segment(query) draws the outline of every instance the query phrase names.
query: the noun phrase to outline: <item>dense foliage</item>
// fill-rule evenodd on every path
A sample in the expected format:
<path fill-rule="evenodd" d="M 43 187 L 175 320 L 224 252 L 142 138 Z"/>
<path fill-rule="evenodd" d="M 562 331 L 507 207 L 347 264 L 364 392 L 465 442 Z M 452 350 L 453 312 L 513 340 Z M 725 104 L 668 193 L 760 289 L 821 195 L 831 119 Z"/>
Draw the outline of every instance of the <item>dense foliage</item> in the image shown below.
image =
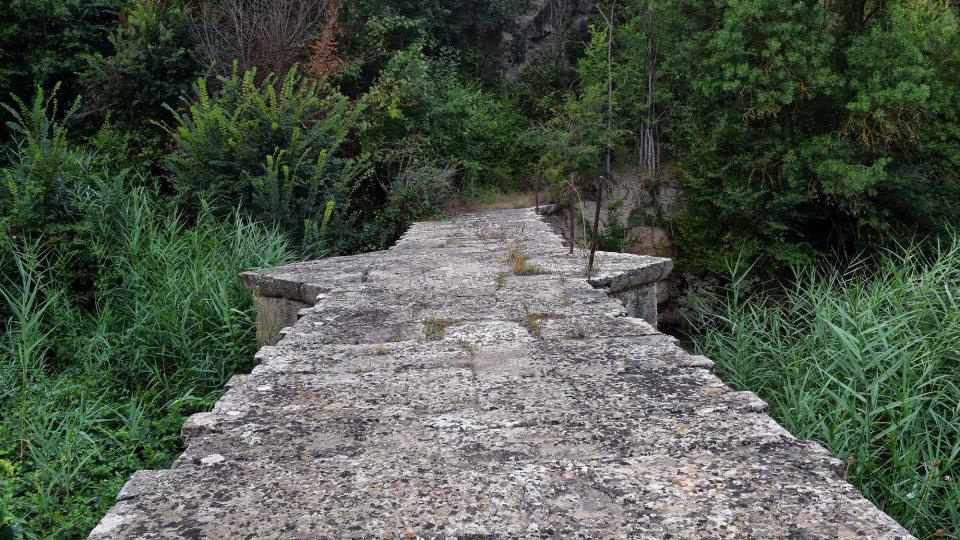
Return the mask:
<path fill-rule="evenodd" d="M 190 229 L 175 215 L 166 214 L 143 189 L 130 194 L 87 193 L 84 203 L 95 231 L 89 237 L 100 254 L 96 309 L 88 310 L 61 286 L 59 269 L 70 263 L 57 255 L 44 255 L 36 244 L 2 246 L 14 269 L 0 288 L 4 311 L 10 314 L 0 346 L 0 450 L 0 502 L 13 530 L 31 537 L 83 538 L 99 519 L 129 475 L 138 469 L 167 467 L 182 449 L 178 431 L 186 416 L 212 406 L 231 374 L 249 368 L 255 346 L 249 336 L 253 318 L 251 298 L 236 282 L 236 273 L 246 268 L 284 263 L 291 257 L 282 235 L 236 217 L 220 224 L 205 215 Z"/>
<path fill-rule="evenodd" d="M 661 101 L 669 109 L 658 123 L 672 152 L 685 191 L 688 211 L 675 219 L 677 241 L 690 268 L 722 269 L 723 260 L 742 249 L 774 268 L 822 253 L 852 253 L 916 233 L 935 234 L 960 220 L 955 202 L 960 199 L 960 17 L 950 2 L 786 2 L 758 0 L 749 2 L 680 2 L 676 12 L 664 15 L 662 65 L 659 73 L 666 86 Z"/>
<path fill-rule="evenodd" d="M 210 406 L 231 374 L 248 366 L 253 354 L 251 298 L 237 283 L 236 274 L 247 268 L 287 262 L 293 254 L 282 234 L 233 213 L 220 220 L 202 210 L 189 228 L 180 214 L 167 210 L 149 187 L 137 186 L 129 174 L 114 175 L 94 152 L 69 145 L 67 129 L 48 114 L 56 102 L 39 94 L 33 104 L 11 112 L 19 121 L 12 126 L 16 143 L 0 173 L 6 184 L 2 197 L 4 234 L 0 248 L 4 276 L 0 283 L 0 312 L 4 317 L 0 347 L 0 498 L 5 530 L 52 538 L 83 537 L 94 525 L 128 475 L 136 469 L 167 466 L 180 450 L 179 427 L 186 415 Z"/>
<path fill-rule="evenodd" d="M 417 43 L 425 43 L 437 51 L 450 50 L 458 51 L 457 60 L 461 72 L 476 80 L 496 83 L 503 67 L 501 60 L 523 54 L 500 41 L 503 34 L 515 34 L 517 30 L 516 20 L 529 4 L 529 0 L 497 0 L 493 1 L 461 0 L 356 0 L 343 3 L 341 30 L 344 56 L 349 59 L 350 66 L 345 77 L 347 83 L 366 85 L 390 59 L 391 51 L 403 50 Z M 516 47 L 522 46 L 522 40 L 515 40 Z"/>
<path fill-rule="evenodd" d="M 178 118 L 178 125 L 172 135 L 177 149 L 166 160 L 170 180 L 183 207 L 195 212 L 203 205 L 216 215 L 227 215 L 239 208 L 254 219 L 277 225 L 300 241 L 308 243 L 312 252 L 319 233 L 313 220 L 339 199 L 349 197 L 342 185 L 354 171 L 350 160 L 339 159 L 337 154 L 356 118 L 346 99 L 336 91 L 322 97 L 316 84 L 303 80 L 293 68 L 281 83 L 272 74 L 257 84 L 255 71 L 219 79 L 220 90 L 212 97 L 203 78 L 196 83 L 196 102 Z"/>
<path fill-rule="evenodd" d="M 748 2 L 674 0 L 627 2 L 611 14 L 602 12 L 577 64 L 560 64 L 574 90 L 538 104 L 549 109 L 554 141 L 575 138 L 562 153 L 545 157 L 544 174 L 556 176 L 556 167 L 577 166 L 558 158 L 574 156 L 569 149 L 614 148 L 614 161 L 646 170 L 646 185 L 654 190 L 666 181 L 680 185 L 680 202 L 666 217 L 683 268 L 690 272 L 721 271 L 727 258 L 742 251 L 759 259 L 763 271 L 775 271 L 825 253 L 854 253 L 916 234 L 935 235 L 960 222 L 956 200 L 960 199 L 960 21 L 956 4 L 923 0 L 842 2 L 753 0 Z M 609 82 L 614 122 L 610 129 L 590 117 L 605 109 Z M 600 161 L 593 156 L 580 176 L 596 177 Z M 613 26 L 613 45 L 608 63 L 608 23 Z M 658 211 L 652 203 L 644 212 Z"/>
<path fill-rule="evenodd" d="M 834 455 L 847 462 L 847 478 L 861 489 L 865 495 L 920 537 L 952 536 L 960 519 L 960 485 L 956 480 L 960 467 L 960 388 L 957 383 L 956 360 L 960 354 L 960 242 L 955 237 L 928 256 L 917 248 L 899 249 L 877 258 L 859 260 L 843 271 L 806 266 L 796 267 L 793 284 L 772 291 L 759 285 L 748 269 L 731 264 L 731 286 L 712 293 L 700 293 L 691 314 L 699 351 L 715 360 L 718 374 L 735 388 L 752 390 L 771 405 L 771 414 L 798 438 L 820 440 Z"/>
<path fill-rule="evenodd" d="M 599 174 L 636 196 L 610 201 L 601 247 L 628 249 L 636 227 L 662 226 L 690 284 L 724 268 L 732 255 L 750 259 L 757 275 L 799 283 L 789 302 L 810 307 L 801 292 L 839 298 L 857 286 L 874 296 L 896 285 L 884 276 L 848 278 L 825 272 L 828 289 L 785 271 L 789 266 L 830 257 L 846 264 L 862 251 L 873 255 L 901 238 L 920 239 L 919 250 L 960 223 L 960 9 L 948 0 L 741 0 L 546 0 L 0 0 L 0 231 L 0 539 L 14 529 L 27 537 L 79 537 L 103 511 L 130 470 L 167 464 L 178 448 L 175 433 L 182 416 L 210 404 L 226 376 L 244 367 L 253 343 L 249 299 L 235 285 L 234 273 L 249 266 L 386 248 L 415 220 L 444 214 L 456 203 L 489 200 L 496 191 L 536 189 L 542 202 L 592 197 Z M 819 396 L 802 419 L 779 413 L 793 430 L 821 438 L 838 454 L 857 453 L 853 476 L 870 495 L 919 533 L 957 530 L 954 493 L 941 486 L 920 501 L 904 502 L 906 485 L 926 474 L 882 450 L 852 421 L 822 433 L 809 432 L 813 417 L 832 414 Z M 753 357 L 724 363 L 739 385 L 765 390 L 784 368 Z M 725 359 L 722 337 L 743 330 L 697 322 L 705 348 Z M 708 312 L 732 317 L 770 300 L 723 296 Z M 936 441 L 910 435 L 927 446 L 922 464 L 956 445 L 956 433 L 941 430 Z M 949 339 L 950 321 L 924 322 L 914 339 Z M 839 367 L 803 358 L 801 376 L 811 380 Z M 924 406 L 937 412 L 956 403 L 945 385 Z M 794 336 L 810 356 L 834 346 Z M 903 388 L 929 383 L 928 373 L 903 373 Z M 901 315 L 883 308 L 875 316 L 899 328 Z M 882 361 L 906 365 L 926 359 L 887 356 Z M 843 331 L 863 341 L 872 329 L 859 327 Z M 883 414 L 902 414 L 895 396 Z M 863 393 L 843 390 L 835 398 L 855 400 Z M 956 264 L 956 257 L 940 256 L 932 266 Z M 750 365 L 766 375 L 740 377 Z M 809 330 L 795 317 L 782 323 Z M 840 318 L 861 307 L 833 311 Z"/>
<path fill-rule="evenodd" d="M 0 95 L 5 100 L 12 94 L 20 96 L 32 95 L 37 85 L 48 88 L 57 82 L 62 83 L 69 99 L 76 97 L 82 90 L 80 75 L 86 67 L 86 56 L 110 51 L 109 37 L 117 25 L 117 16 L 122 0 L 3 0 L 0 4 L 3 20 L 0 24 Z"/>

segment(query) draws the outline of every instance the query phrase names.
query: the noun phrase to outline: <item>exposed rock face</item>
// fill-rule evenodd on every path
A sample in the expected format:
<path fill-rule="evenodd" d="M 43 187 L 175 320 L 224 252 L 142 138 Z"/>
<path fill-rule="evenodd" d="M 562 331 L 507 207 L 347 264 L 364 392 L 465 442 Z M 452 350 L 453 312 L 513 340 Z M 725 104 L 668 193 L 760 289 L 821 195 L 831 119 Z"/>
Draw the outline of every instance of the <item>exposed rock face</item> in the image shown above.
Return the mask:
<path fill-rule="evenodd" d="M 592 3 L 581 0 L 531 0 L 529 7 L 525 13 L 516 20 L 516 34 L 504 33 L 501 38 L 504 49 L 511 52 L 512 58 L 505 59 L 504 63 L 508 77 L 514 76 L 518 70 L 536 60 L 552 56 L 561 56 L 565 54 L 562 49 L 564 40 L 571 37 L 571 33 L 585 41 L 589 39 L 588 23 L 594 8 Z"/>
<path fill-rule="evenodd" d="M 625 316 L 624 306 L 601 289 L 653 283 L 669 270 L 669 260 L 601 253 L 602 274 L 590 285 L 583 276 L 583 254 L 568 255 L 559 238 L 529 209 L 415 225 L 391 251 L 297 265 L 245 278 L 279 297 L 316 305 L 305 310 L 278 345 L 261 349 L 253 374 L 236 377 L 212 412 L 192 416 L 182 430 L 189 447 L 170 470 L 136 472 L 90 538 L 909 538 L 908 534 L 842 479 L 841 464 L 815 443 L 798 441 L 764 414 L 765 404 L 749 392 L 733 392 L 712 374 L 710 360 L 686 353 L 644 321 Z M 506 257 L 513 246 L 529 256 L 526 275 L 514 275 Z"/>

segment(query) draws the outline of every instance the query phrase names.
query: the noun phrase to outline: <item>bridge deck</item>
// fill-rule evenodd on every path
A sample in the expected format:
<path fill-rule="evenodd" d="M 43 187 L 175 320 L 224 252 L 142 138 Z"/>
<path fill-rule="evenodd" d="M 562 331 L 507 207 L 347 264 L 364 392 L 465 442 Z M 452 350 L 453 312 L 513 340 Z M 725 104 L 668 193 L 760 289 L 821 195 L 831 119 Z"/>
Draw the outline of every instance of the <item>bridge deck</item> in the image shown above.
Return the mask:
<path fill-rule="evenodd" d="M 709 359 L 689 355 L 643 320 L 624 316 L 622 303 L 586 282 L 582 253 L 568 256 L 558 237 L 529 209 L 417 224 L 389 251 L 302 264 L 265 273 L 255 280 L 263 293 L 308 304 L 321 295 L 277 345 L 262 348 L 253 374 L 236 377 L 212 412 L 194 415 L 183 428 L 188 447 L 170 470 L 137 472 L 90 538 L 445 538 L 449 537 L 664 538 L 909 538 L 908 534 L 842 479 L 841 464 L 818 445 L 797 440 L 764 414 L 765 404 L 750 393 L 732 391 L 713 375 Z M 602 253 L 596 285 L 651 283 L 669 272 L 668 260 Z M 507 257 L 513 246 L 529 256 L 530 275 L 514 275 Z"/>

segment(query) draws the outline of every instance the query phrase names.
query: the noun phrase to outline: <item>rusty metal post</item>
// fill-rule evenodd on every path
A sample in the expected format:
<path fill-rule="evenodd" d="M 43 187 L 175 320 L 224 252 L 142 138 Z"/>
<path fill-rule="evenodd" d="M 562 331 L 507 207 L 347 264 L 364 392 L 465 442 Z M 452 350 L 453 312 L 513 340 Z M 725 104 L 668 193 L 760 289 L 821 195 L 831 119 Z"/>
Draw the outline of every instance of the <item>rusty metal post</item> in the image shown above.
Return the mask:
<path fill-rule="evenodd" d="M 539 181 L 535 181 L 534 185 L 535 203 L 535 210 L 538 215 L 540 213 L 539 196 Z"/>
<path fill-rule="evenodd" d="M 604 182 L 604 175 L 598 176 L 596 198 L 596 206 L 593 227 L 593 232 L 589 257 L 587 271 L 588 277 L 592 276 L 595 256 L 598 245 L 599 223 L 602 200 L 602 193 Z"/>
<path fill-rule="evenodd" d="M 570 254 L 574 253 L 576 238 L 575 220 L 574 201 L 574 190 L 572 186 L 568 190 L 568 207 L 569 217 L 570 239 Z"/>

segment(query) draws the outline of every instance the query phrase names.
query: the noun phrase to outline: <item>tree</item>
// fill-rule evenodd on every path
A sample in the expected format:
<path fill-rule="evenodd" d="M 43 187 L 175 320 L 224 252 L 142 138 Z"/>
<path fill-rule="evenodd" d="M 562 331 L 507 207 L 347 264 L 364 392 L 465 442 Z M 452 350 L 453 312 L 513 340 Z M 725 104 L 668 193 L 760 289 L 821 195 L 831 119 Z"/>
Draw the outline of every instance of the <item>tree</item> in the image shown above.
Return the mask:
<path fill-rule="evenodd" d="M 118 9 L 124 0 L 1 0 L 0 5 L 0 66 L 0 101 L 9 101 L 10 95 L 25 96 L 32 95 L 38 86 L 49 89 L 56 83 L 61 83 L 61 98 L 70 102 L 83 92 L 78 75 L 84 68 L 86 55 L 98 53 L 108 54 L 112 46 L 108 39 L 117 22 Z"/>
<path fill-rule="evenodd" d="M 727 256 L 745 249 L 770 270 L 827 252 L 855 253 L 898 236 L 936 233 L 960 217 L 949 201 L 958 196 L 956 97 L 960 88 L 957 77 L 958 13 L 948 3 L 907 0 L 899 2 L 777 2 L 770 0 L 739 2 L 677 0 L 662 3 L 654 28 L 661 43 L 658 70 L 668 109 L 661 110 L 658 127 L 675 160 L 685 193 L 687 212 L 671 216 L 675 239 L 690 257 L 680 256 L 687 269 L 721 269 Z"/>
<path fill-rule="evenodd" d="M 164 106 L 177 104 L 182 94 L 188 93 L 200 70 L 190 55 L 191 38 L 189 10 L 177 3 L 160 0 L 137 0 L 122 11 L 122 23 L 109 38 L 114 51 L 108 55 L 99 53 L 87 57 L 87 65 L 80 75 L 85 85 L 85 102 L 87 106 L 82 115 L 105 120 L 105 124 L 93 142 L 101 151 L 133 164 L 149 167 L 158 173 L 160 157 L 166 152 L 167 137 L 159 122 L 168 122 L 174 118 Z"/>
<path fill-rule="evenodd" d="M 229 74 L 234 61 L 238 62 L 241 70 L 245 72 L 256 68 L 261 74 L 284 73 L 308 57 L 311 46 L 320 33 L 320 26 L 327 15 L 328 0 L 222 0 L 218 2 L 202 2 L 198 19 L 194 27 L 197 61 L 217 74 L 225 76 Z"/>
<path fill-rule="evenodd" d="M 658 175 L 661 168 L 661 160 L 658 128 L 657 83 L 659 78 L 658 67 L 659 54 L 655 16 L 655 10 L 651 0 L 645 0 L 642 5 L 638 19 L 643 23 L 643 54 L 636 57 L 643 60 L 644 68 L 645 96 L 643 103 L 645 114 L 641 124 L 638 145 L 638 154 L 640 165 L 652 176 Z"/>
<path fill-rule="evenodd" d="M 345 3 L 341 12 L 342 40 L 342 51 L 352 67 L 343 77 L 345 92 L 358 94 L 370 85 L 395 52 L 402 51 L 420 42 L 429 53 L 441 53 L 446 50 L 454 50 L 459 72 L 489 87 L 498 85 L 504 64 L 503 59 L 508 56 L 503 38 L 504 33 L 516 33 L 516 20 L 529 4 L 529 0 L 354 0 Z"/>

